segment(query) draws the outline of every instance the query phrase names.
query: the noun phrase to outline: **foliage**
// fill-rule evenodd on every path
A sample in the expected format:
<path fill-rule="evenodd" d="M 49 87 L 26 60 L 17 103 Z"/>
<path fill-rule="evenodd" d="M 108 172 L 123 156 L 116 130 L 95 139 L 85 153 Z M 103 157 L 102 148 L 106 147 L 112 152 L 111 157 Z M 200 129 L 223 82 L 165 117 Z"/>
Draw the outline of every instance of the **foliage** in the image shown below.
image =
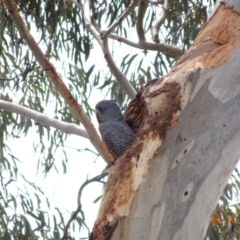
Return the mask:
<path fill-rule="evenodd" d="M 10 138 L 16 138 L 27 137 L 33 126 L 38 128 L 39 139 L 35 139 L 33 143 L 34 151 L 40 153 L 37 167 L 44 166 L 44 174 L 50 174 L 53 169 L 60 169 L 66 173 L 68 157 L 65 151 L 64 143 L 68 135 L 54 129 L 33 124 L 31 120 L 16 114 L 6 112 L 0 109 L 0 179 L 1 183 L 0 194 L 0 239 L 38 239 L 39 235 L 44 239 L 59 239 L 62 234 L 62 230 L 66 223 L 62 210 L 57 208 L 52 211 L 48 199 L 38 186 L 30 182 L 18 173 L 18 167 L 21 160 L 14 156 L 14 149 L 10 149 L 5 142 Z M 14 1 L 25 22 L 41 48 L 63 78 L 76 100 L 82 105 L 90 118 L 94 112 L 88 101 L 98 89 L 105 96 L 116 98 L 123 109 L 129 99 L 120 87 L 104 62 L 97 43 L 91 34 L 87 31 L 81 11 L 69 1 L 59 0 L 25 0 Z M 1 3 L 0 10 L 0 92 L 0 99 L 15 102 L 40 112 L 48 113 L 60 120 L 80 124 L 72 115 L 68 107 L 54 87 L 47 79 L 45 70 L 41 68 L 14 25 L 3 3 Z M 158 35 L 159 41 L 166 44 L 179 46 L 185 49 L 193 42 L 207 18 L 208 12 L 213 4 L 212 0 L 187 1 L 183 0 L 177 1 L 170 0 L 166 16 Z M 113 40 L 109 44 L 114 59 L 120 69 L 127 77 L 137 92 L 144 83 L 154 78 L 162 76 L 167 73 L 177 60 L 156 51 L 135 49 Z M 116 19 L 130 4 L 130 0 L 102 1 L 92 0 L 91 5 L 91 18 L 100 29 L 104 30 L 113 23 Z M 238 173 L 232 177 L 232 183 L 228 184 L 216 210 L 216 214 L 226 220 L 228 215 L 239 214 L 238 204 L 230 208 L 229 203 L 235 199 L 234 193 L 238 193 L 239 179 Z M 136 39 L 136 19 L 138 11 L 137 7 L 113 33 L 128 39 Z M 143 27 L 146 37 L 151 41 L 150 30 L 157 20 L 162 9 L 162 5 L 149 5 L 145 14 Z M 222 221 L 218 223 L 212 222 L 208 231 L 208 239 L 226 239 L 227 223 Z M 71 232 L 78 232 L 85 227 L 85 217 L 82 212 L 70 228 Z M 24 181 L 23 187 L 14 192 L 11 185 L 20 180 Z M 40 211 L 43 201 L 48 207 L 50 211 Z M 56 152 L 63 153 L 60 162 L 55 159 Z M 240 229 L 236 223 L 235 228 Z M 30 194 L 29 188 L 33 189 Z M 205 1 L 209 5 L 204 5 Z"/>
<path fill-rule="evenodd" d="M 215 210 L 212 215 L 210 225 L 208 230 L 206 239 L 212 240 L 239 239 L 240 237 L 240 217 L 239 198 L 240 174 L 237 168 L 236 168 L 232 175 L 232 176 L 229 182 L 226 186 L 220 199 Z"/>

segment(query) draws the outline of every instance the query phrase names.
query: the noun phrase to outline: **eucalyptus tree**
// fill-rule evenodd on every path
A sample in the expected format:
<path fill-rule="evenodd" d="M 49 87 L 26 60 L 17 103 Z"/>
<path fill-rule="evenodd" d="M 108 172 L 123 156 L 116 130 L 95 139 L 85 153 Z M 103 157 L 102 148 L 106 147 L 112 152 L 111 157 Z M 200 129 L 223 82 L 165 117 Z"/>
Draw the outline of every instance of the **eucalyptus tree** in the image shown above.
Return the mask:
<path fill-rule="evenodd" d="M 84 216 L 80 198 L 84 186 L 94 181 L 99 181 L 108 174 L 103 173 L 85 182 L 79 191 L 78 208 L 69 219 L 64 219 L 60 209 L 58 212 L 59 218 L 38 210 L 39 206 L 33 204 L 30 196 L 22 194 L 19 200 L 10 192 L 9 188 L 18 178 L 18 162 L 13 150 L 7 147 L 6 138 L 27 137 L 34 120 L 39 129 L 39 139 L 35 141 L 35 148 L 44 149 L 43 135 L 47 134 L 50 145 L 45 155 L 40 155 L 39 162 L 44 164 L 46 174 L 51 174 L 52 168 L 57 168 L 60 163 L 55 159 L 56 151 L 64 151 L 64 142 L 69 134 L 76 134 L 90 141 L 101 158 L 109 163 L 112 159 L 90 119 L 93 115 L 93 107 L 89 103 L 89 98 L 93 98 L 95 89 L 100 89 L 106 92 L 106 98 L 115 98 L 123 109 L 127 106 L 125 113 L 125 119 L 135 134 L 135 139 L 131 147 L 111 167 L 99 211 L 90 239 L 201 239 L 217 239 L 235 236 L 236 221 L 238 206 L 233 213 L 228 204 L 233 198 L 234 189 L 238 183 L 239 174 L 237 170 L 227 187 L 212 218 L 212 224 L 207 231 L 211 215 L 239 157 L 239 121 L 237 109 L 239 105 L 238 82 L 238 55 L 239 3 L 235 1 L 221 1 L 212 12 L 213 1 L 188 1 L 92 1 L 18 1 L 4 0 L 1 6 L 1 57 L 0 61 L 1 89 L 1 171 L 8 170 L 8 175 L 1 174 L 1 239 L 23 239 L 40 237 L 48 239 L 71 238 L 75 228 L 70 228 L 74 219 L 80 227 L 84 225 Z M 68 155 L 64 154 L 60 164 L 67 166 Z M 25 214 L 17 215 L 17 210 L 19 201 Z M 30 218 L 35 220 L 38 227 L 33 229 Z M 59 62 L 64 68 L 59 70 L 54 68 Z M 119 60 L 121 49 L 127 53 Z M 107 65 L 103 70 L 99 64 L 105 61 Z M 49 109 L 54 109 L 53 115 L 49 117 Z M 9 215 L 8 209 L 15 209 L 14 213 Z M 41 199 L 40 190 L 33 184 L 39 192 L 37 199 Z M 210 11 L 211 16 L 204 26 Z M 231 227 L 230 232 L 227 228 L 228 223 Z"/>

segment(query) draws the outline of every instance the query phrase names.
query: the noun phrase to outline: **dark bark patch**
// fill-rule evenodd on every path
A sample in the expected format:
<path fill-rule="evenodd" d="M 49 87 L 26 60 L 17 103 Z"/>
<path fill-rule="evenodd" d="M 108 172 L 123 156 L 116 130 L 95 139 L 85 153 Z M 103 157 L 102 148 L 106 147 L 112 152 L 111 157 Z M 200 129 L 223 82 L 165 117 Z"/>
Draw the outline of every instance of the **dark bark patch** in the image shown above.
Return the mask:
<path fill-rule="evenodd" d="M 142 98 L 142 91 L 140 90 L 137 94 L 135 98 L 135 99 L 132 100 L 128 106 L 124 114 L 124 118 L 134 133 L 136 133 L 138 129 L 139 129 L 141 125 L 145 115 L 145 104 Z"/>
<path fill-rule="evenodd" d="M 147 93 L 147 98 L 150 98 L 149 105 L 147 106 L 149 114 L 144 125 L 149 126 L 144 132 L 154 132 L 160 135 L 161 139 L 165 138 L 166 133 L 167 129 L 173 127 L 177 123 L 178 117 L 177 113 L 181 110 L 181 92 L 180 94 L 181 86 L 176 82 L 169 82 L 171 83 L 166 83 L 160 88 L 153 92 Z"/>
<path fill-rule="evenodd" d="M 144 91 L 151 86 L 156 84 L 160 84 L 163 80 L 163 78 L 156 78 L 151 80 L 144 86 L 143 86 L 137 94 L 135 98 L 129 104 L 125 111 L 124 116 L 125 121 L 126 121 L 134 133 L 136 133 L 140 127 L 143 121 L 143 120 L 147 114 L 145 102 L 142 95 L 143 95 Z M 158 112 L 155 113 L 158 114 Z"/>

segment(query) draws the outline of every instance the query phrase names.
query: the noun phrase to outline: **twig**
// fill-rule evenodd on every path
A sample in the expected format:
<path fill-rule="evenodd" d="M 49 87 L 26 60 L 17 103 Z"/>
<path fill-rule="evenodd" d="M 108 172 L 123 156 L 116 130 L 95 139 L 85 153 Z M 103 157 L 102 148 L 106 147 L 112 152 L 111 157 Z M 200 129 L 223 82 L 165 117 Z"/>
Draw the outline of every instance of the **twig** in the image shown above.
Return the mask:
<path fill-rule="evenodd" d="M 75 210 L 71 216 L 71 217 L 68 221 L 65 227 L 64 228 L 63 235 L 61 239 L 59 240 L 64 240 L 68 238 L 68 230 L 72 221 L 76 218 L 78 214 L 81 210 L 82 207 L 81 202 L 81 198 L 82 192 L 85 186 L 92 182 L 98 182 L 103 178 L 109 174 L 107 173 L 103 173 L 91 179 L 85 181 L 81 186 L 78 192 L 78 201 L 77 199 L 78 206 L 76 210 Z"/>
<path fill-rule="evenodd" d="M 4 3 L 15 24 L 23 38 L 29 47 L 39 63 L 46 72 L 49 80 L 53 83 L 55 87 L 68 104 L 72 112 L 83 125 L 87 131 L 89 136 L 90 141 L 100 154 L 106 161 L 106 162 L 110 161 L 111 157 L 105 146 L 101 140 L 95 128 L 81 107 L 74 98 L 66 86 L 63 81 L 57 73 L 55 69 L 45 56 L 28 30 L 13 1 L 11 0 L 3 0 Z"/>
<path fill-rule="evenodd" d="M 143 21 L 145 13 L 147 8 L 148 2 L 148 0 L 140 0 L 138 10 L 137 20 L 136 27 L 138 38 L 140 42 L 146 40 L 145 37 L 143 26 Z"/>
<path fill-rule="evenodd" d="M 116 27 L 119 26 L 124 19 L 125 18 L 131 13 L 134 8 L 138 5 L 139 1 L 140 0 L 132 0 L 131 4 L 129 6 L 121 15 L 107 30 L 105 30 L 101 36 L 103 38 L 108 35 L 112 32 L 113 32 Z"/>
<path fill-rule="evenodd" d="M 152 39 L 153 41 L 158 43 L 159 41 L 159 37 L 158 35 L 160 27 L 162 24 L 166 16 L 166 13 L 169 8 L 168 1 L 169 0 L 165 0 L 164 3 L 164 7 L 163 5 L 162 11 L 159 18 L 155 24 L 155 25 L 152 26 L 151 31 Z"/>
<path fill-rule="evenodd" d="M 69 134 L 73 134 L 89 139 L 88 133 L 77 125 L 76 124 L 64 122 L 48 116 L 44 114 L 15 103 L 0 100 L 0 109 L 11 112 L 16 113 L 31 119 L 35 120 L 35 122 L 44 126 L 50 126 Z"/>

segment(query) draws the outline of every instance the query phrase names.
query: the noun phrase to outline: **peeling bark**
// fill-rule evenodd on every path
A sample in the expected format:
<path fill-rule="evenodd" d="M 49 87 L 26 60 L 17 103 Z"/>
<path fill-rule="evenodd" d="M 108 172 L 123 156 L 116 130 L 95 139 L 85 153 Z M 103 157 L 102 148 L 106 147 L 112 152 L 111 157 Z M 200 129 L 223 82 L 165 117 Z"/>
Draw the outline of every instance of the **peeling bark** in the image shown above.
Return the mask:
<path fill-rule="evenodd" d="M 98 216 L 92 234 L 92 239 L 104 240 L 104 230 L 108 226 L 117 221 L 117 225 L 108 237 L 115 240 L 120 239 L 204 239 L 211 215 L 224 187 L 240 156 L 240 119 L 239 115 L 240 97 L 240 74 L 239 70 L 240 62 L 240 15 L 222 3 L 210 19 L 192 46 L 177 63 L 170 73 L 162 79 L 154 80 L 145 85 L 130 104 L 125 114 L 125 118 L 137 136 L 131 147 L 116 162 L 110 170 L 109 175 Z"/>

